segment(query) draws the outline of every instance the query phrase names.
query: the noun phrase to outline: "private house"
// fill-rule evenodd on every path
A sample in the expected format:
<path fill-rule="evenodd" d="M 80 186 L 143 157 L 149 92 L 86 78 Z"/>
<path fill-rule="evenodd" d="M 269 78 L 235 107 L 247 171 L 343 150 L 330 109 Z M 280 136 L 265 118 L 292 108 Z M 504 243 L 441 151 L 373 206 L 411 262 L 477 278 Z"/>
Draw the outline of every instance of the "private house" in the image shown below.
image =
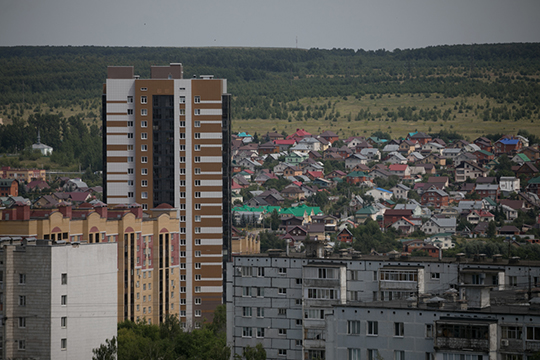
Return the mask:
<path fill-rule="evenodd" d="M 410 140 L 415 141 L 422 145 L 426 144 L 430 142 L 431 142 L 432 138 L 431 136 L 422 132 L 417 132 L 417 133 L 409 137 L 411 138 L 407 139 Z"/>
<path fill-rule="evenodd" d="M 398 220 L 402 218 L 410 219 L 412 216 L 412 210 L 405 209 L 401 210 L 391 209 L 386 209 L 383 215 L 383 228 L 385 228 L 396 222 Z"/>
<path fill-rule="evenodd" d="M 360 154 L 352 154 L 345 159 L 345 168 L 347 169 L 351 169 L 360 164 L 367 164 L 368 160 L 367 157 L 364 156 Z"/>
<path fill-rule="evenodd" d="M 396 175 L 402 179 L 407 179 L 411 177 L 411 172 L 409 166 L 406 164 L 393 164 L 389 165 L 388 170 L 392 175 Z"/>
<path fill-rule="evenodd" d="M 285 157 L 285 162 L 289 163 L 290 164 L 298 164 L 302 162 L 306 159 L 308 158 L 307 152 L 305 153 L 300 152 L 296 151 L 292 151 L 290 154 Z"/>
<path fill-rule="evenodd" d="M 15 179 L 0 179 L 0 196 L 3 197 L 14 196 L 18 196 L 19 188 L 19 182 Z"/>
<path fill-rule="evenodd" d="M 274 153 L 279 153 L 280 151 L 280 149 L 278 145 L 271 141 L 268 142 L 260 145 L 259 144 L 258 153 L 262 155 Z"/>
<path fill-rule="evenodd" d="M 350 173 L 349 173 L 346 178 L 346 182 L 353 185 L 366 182 L 371 180 L 370 176 L 364 172 L 358 171 L 354 171 Z"/>
<path fill-rule="evenodd" d="M 519 151 L 523 146 L 522 142 L 517 138 L 511 137 L 506 138 L 502 138 L 495 142 L 493 149 L 496 155 L 506 154 L 513 155 Z"/>
<path fill-rule="evenodd" d="M 454 234 L 456 231 L 456 218 L 453 217 L 449 218 L 440 218 L 432 217 L 422 225 L 421 229 L 424 233 L 428 234 L 449 233 Z"/>
<path fill-rule="evenodd" d="M 291 146 L 295 146 L 297 143 L 295 139 L 279 139 L 277 140 L 273 140 L 273 143 L 278 146 L 279 146 L 279 151 L 287 151 Z"/>
<path fill-rule="evenodd" d="M 520 179 L 515 177 L 501 177 L 499 181 L 500 191 L 504 194 L 502 195 L 507 196 L 511 193 L 515 193 L 519 192 L 520 188 Z"/>
<path fill-rule="evenodd" d="M 492 153 L 486 150 L 480 150 L 473 153 L 476 157 L 477 159 L 477 163 L 481 165 L 484 165 L 495 159 L 495 155 Z"/>
<path fill-rule="evenodd" d="M 353 239 L 353 236 L 351 232 L 348 228 L 345 228 L 339 232 L 336 239 L 337 239 L 338 242 L 351 243 L 352 243 Z"/>
<path fill-rule="evenodd" d="M 463 161 L 459 165 L 455 167 L 455 182 L 465 182 L 468 178 L 475 179 L 487 176 L 487 170 L 476 164 L 472 162 Z"/>
<path fill-rule="evenodd" d="M 424 162 L 438 166 L 446 166 L 446 158 L 434 153 L 430 153 L 424 160 Z"/>
<path fill-rule="evenodd" d="M 295 133 L 288 136 L 287 135 L 287 139 L 293 139 L 297 141 L 297 142 L 306 137 L 310 137 L 313 135 L 303 129 L 296 129 L 296 131 Z"/>
<path fill-rule="evenodd" d="M 403 218 L 397 220 L 389 226 L 404 234 L 410 234 L 415 231 L 417 227 L 414 222 L 404 217 L 401 217 Z"/>
<path fill-rule="evenodd" d="M 402 184 L 397 184 L 396 186 L 390 189 L 392 191 L 393 195 L 396 199 L 407 199 L 408 197 L 408 193 L 410 190 L 410 188 Z"/>
<path fill-rule="evenodd" d="M 336 141 L 339 140 L 339 136 L 335 133 L 332 131 L 326 130 L 328 131 L 323 132 L 319 137 L 324 138 L 324 139 L 332 144 Z"/>
<path fill-rule="evenodd" d="M 477 184 L 475 191 L 483 198 L 489 197 L 490 198 L 494 200 L 498 199 L 499 193 L 499 185 L 497 184 Z"/>
<path fill-rule="evenodd" d="M 366 195 L 371 196 L 377 201 L 384 200 L 390 200 L 393 195 L 394 194 L 390 191 L 382 188 L 376 188 L 370 190 L 366 192 Z"/>
<path fill-rule="evenodd" d="M 405 156 L 409 156 L 408 155 L 416 150 L 417 143 L 413 141 L 409 140 L 403 140 L 399 145 L 399 152 L 403 153 Z"/>
<path fill-rule="evenodd" d="M 439 209 L 439 208 L 443 207 L 448 206 L 449 200 L 449 195 L 445 191 L 437 189 L 431 188 L 422 194 L 421 200 L 421 204 L 427 206 L 431 206 Z"/>

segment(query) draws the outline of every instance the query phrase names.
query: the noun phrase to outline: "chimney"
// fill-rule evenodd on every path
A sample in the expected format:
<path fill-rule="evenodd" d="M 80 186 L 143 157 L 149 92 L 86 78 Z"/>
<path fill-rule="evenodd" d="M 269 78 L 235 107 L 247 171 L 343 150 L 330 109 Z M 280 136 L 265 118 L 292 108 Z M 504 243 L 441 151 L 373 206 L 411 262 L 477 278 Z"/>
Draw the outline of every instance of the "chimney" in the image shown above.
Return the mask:
<path fill-rule="evenodd" d="M 107 206 L 97 206 L 93 209 L 99 214 L 101 218 L 107 218 L 108 214 L 108 210 Z"/>
<path fill-rule="evenodd" d="M 59 211 L 63 214 L 63 216 L 71 219 L 72 217 L 72 207 L 67 205 L 62 205 L 58 207 Z"/>
<path fill-rule="evenodd" d="M 17 205 L 15 217 L 17 218 L 12 220 L 29 220 L 30 218 L 30 206 L 28 205 Z"/>

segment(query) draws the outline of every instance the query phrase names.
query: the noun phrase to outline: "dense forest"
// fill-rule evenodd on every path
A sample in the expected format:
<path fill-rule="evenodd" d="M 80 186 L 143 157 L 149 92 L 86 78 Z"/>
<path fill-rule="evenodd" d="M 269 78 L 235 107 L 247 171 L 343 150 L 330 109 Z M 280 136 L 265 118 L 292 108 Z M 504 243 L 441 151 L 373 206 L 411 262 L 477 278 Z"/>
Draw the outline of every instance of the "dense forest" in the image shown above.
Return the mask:
<path fill-rule="evenodd" d="M 132 65 L 142 78 L 149 77 L 150 65 L 163 65 L 173 62 L 183 62 L 185 78 L 195 74 L 209 74 L 228 79 L 228 91 L 233 94 L 233 120 L 252 119 L 315 122 L 319 120 L 332 127 L 338 119 L 348 124 L 349 134 L 369 125 L 369 121 L 445 122 L 469 116 L 465 121 L 494 122 L 526 120 L 532 122 L 539 120 L 540 88 L 540 43 L 500 44 L 441 46 L 418 49 L 369 51 L 346 49 L 331 49 L 198 48 L 64 47 L 0 47 L 0 115 L 4 123 L 0 127 L 0 153 L 19 153 L 36 141 L 37 131 L 41 130 L 42 142 L 59 149 L 58 161 L 79 163 L 84 168 L 100 169 L 100 101 L 108 65 Z M 403 105 L 394 107 L 362 108 L 340 113 L 337 102 L 353 99 L 380 99 L 406 97 Z M 444 101 L 421 107 L 411 104 L 413 99 L 435 97 Z M 91 149 L 92 154 L 86 155 L 80 151 L 80 147 Z M 307 105 L 302 99 L 317 99 Z M 82 143 L 73 140 L 73 136 L 83 139 Z M 472 97 L 481 100 L 468 101 Z"/>

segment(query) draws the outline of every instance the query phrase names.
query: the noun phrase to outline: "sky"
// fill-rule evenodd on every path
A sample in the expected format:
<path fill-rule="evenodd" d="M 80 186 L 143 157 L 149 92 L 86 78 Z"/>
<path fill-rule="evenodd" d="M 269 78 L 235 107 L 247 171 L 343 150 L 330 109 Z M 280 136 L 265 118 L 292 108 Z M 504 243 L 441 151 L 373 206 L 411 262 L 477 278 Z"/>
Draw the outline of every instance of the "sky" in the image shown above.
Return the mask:
<path fill-rule="evenodd" d="M 319 48 L 324 49 L 341 48 L 370 50 L 385 49 L 390 50 L 442 45 L 523 42 L 540 42 L 540 0 L 298 0 L 116 0 L 2 0 L 0 16 L 0 46 L 35 45 L 108 46 L 239 47 Z"/>

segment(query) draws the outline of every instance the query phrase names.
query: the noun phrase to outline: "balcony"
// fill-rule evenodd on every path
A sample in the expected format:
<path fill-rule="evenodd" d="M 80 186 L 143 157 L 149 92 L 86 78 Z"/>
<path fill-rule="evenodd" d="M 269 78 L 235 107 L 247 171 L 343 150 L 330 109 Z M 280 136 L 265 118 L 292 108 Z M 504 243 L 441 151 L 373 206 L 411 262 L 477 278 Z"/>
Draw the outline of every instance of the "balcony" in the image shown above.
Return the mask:
<path fill-rule="evenodd" d="M 471 350 L 469 351 L 488 352 L 489 350 L 489 340 L 485 339 L 454 338 L 446 337 L 437 337 L 435 340 L 435 347 L 441 350 L 457 350 L 464 351 Z"/>
<path fill-rule="evenodd" d="M 523 353 L 523 340 L 519 339 L 501 339 L 500 345 L 500 349 L 501 351 L 514 352 Z M 538 345 L 540 345 L 540 342 L 538 342 Z"/>
<path fill-rule="evenodd" d="M 539 351 L 540 351 L 540 341 L 526 341 L 526 352 L 531 352 L 535 353 Z"/>

